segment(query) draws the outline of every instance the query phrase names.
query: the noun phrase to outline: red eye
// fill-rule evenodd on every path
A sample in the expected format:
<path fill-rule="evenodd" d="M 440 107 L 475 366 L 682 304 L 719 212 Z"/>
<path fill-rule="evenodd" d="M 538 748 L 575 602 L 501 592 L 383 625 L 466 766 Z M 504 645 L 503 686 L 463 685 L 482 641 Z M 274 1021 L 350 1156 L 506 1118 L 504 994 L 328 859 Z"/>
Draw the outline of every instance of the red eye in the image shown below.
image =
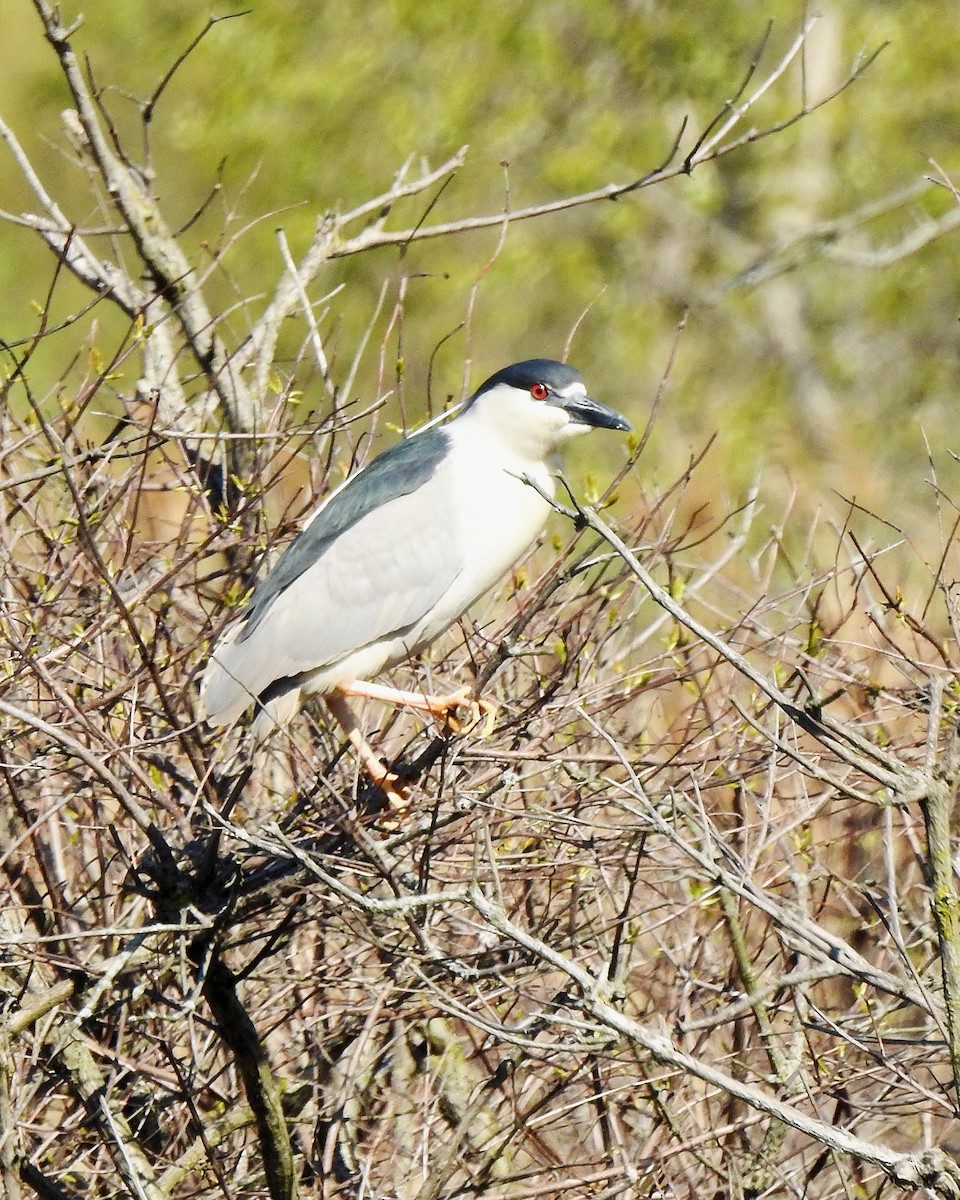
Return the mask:
<path fill-rule="evenodd" d="M 530 388 L 530 393 L 533 398 L 539 401 L 545 400 L 549 394 L 547 386 L 540 382 L 533 384 Z"/>

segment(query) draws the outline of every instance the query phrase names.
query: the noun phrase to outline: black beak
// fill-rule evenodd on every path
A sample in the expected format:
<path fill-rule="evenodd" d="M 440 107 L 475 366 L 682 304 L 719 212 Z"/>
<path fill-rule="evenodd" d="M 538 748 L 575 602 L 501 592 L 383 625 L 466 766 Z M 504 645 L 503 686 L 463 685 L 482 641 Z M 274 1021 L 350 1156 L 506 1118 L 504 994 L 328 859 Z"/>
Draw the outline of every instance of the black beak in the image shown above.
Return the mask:
<path fill-rule="evenodd" d="M 567 412 L 573 422 L 595 427 L 627 432 L 632 431 L 632 426 L 623 416 L 613 409 L 586 395 L 576 395 L 568 397 L 557 396 L 548 401 Z"/>

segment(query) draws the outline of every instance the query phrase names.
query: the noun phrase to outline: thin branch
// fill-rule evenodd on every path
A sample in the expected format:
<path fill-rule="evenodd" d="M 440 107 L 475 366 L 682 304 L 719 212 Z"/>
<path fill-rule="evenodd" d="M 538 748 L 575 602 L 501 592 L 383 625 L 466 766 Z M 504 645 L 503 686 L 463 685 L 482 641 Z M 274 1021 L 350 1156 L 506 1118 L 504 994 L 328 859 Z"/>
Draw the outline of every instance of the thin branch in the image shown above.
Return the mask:
<path fill-rule="evenodd" d="M 625 1015 L 605 998 L 605 984 L 568 956 L 513 923 L 499 906 L 489 901 L 480 886 L 470 888 L 469 903 L 496 931 L 567 975 L 579 988 L 579 996 L 570 1000 L 606 1029 L 649 1052 L 657 1062 L 667 1064 L 716 1088 L 800 1132 L 830 1149 L 879 1166 L 894 1182 L 903 1187 L 926 1187 L 945 1200 L 957 1200 L 960 1195 L 960 1164 L 942 1149 L 929 1149 L 907 1154 L 857 1137 L 838 1126 L 812 1116 L 736 1076 L 724 1072 L 710 1062 L 682 1052 L 664 1030 L 656 1030 Z"/>
<path fill-rule="evenodd" d="M 736 107 L 721 129 L 682 162 L 674 163 L 672 154 L 666 164 L 626 183 L 612 183 L 584 192 L 511 211 L 511 223 L 534 219 L 605 200 L 616 201 L 630 194 L 691 172 L 697 168 L 785 130 L 829 103 L 859 79 L 885 48 L 886 42 L 856 65 L 840 84 L 814 104 L 805 106 L 788 117 L 762 128 L 753 128 L 727 143 L 722 141 L 756 102 L 783 73 L 799 51 L 809 33 L 812 20 L 794 42 L 772 73 L 745 103 Z M 372 227 L 341 243 L 329 253 L 331 258 L 345 257 L 382 247 L 407 244 L 412 241 L 446 237 L 499 226 L 503 219 L 501 212 L 465 218 L 455 221 L 391 232 Z"/>
<path fill-rule="evenodd" d="M 927 864 L 930 873 L 931 903 L 939 942 L 949 1051 L 954 1083 L 954 1102 L 960 1112 L 960 905 L 953 854 L 952 819 L 956 802 L 956 779 L 948 768 L 936 771 L 936 786 L 931 786 L 921 802 L 928 840 Z M 930 687 L 928 762 L 932 771 L 936 763 L 938 734 L 942 718 L 943 684 L 939 677 L 933 677 Z"/>
<path fill-rule="evenodd" d="M 842 760 L 874 779 L 899 797 L 900 803 L 910 803 L 924 795 L 931 781 L 927 772 L 904 765 L 893 755 L 880 750 L 851 730 L 827 717 L 820 711 L 812 712 L 798 707 L 796 703 L 728 643 L 697 621 L 661 587 L 622 541 L 594 510 L 586 506 L 578 508 L 580 519 L 604 538 L 616 551 L 655 601 L 677 621 L 709 645 L 780 708 L 805 731 L 821 742 L 827 743 Z"/>
<path fill-rule="evenodd" d="M 94 754 L 62 728 L 53 725 L 32 713 L 0 697 L 0 712 L 26 727 L 42 733 L 80 761 L 98 778 L 104 783 L 143 832 L 153 839 L 157 833 L 154 824 L 140 803 L 121 781 L 106 767 L 98 756 Z"/>
<path fill-rule="evenodd" d="M 137 174 L 116 156 L 102 130 L 98 112 L 57 11 L 47 0 L 32 0 L 44 26 L 46 37 L 59 58 L 61 69 L 77 107 L 76 113 L 66 112 L 64 118 L 79 145 L 89 152 L 111 197 L 128 228 L 142 261 L 150 272 L 156 291 L 175 313 L 196 360 L 221 404 L 231 430 L 250 431 L 256 424 L 250 397 L 239 375 L 232 370 L 224 346 L 215 331 L 215 323 L 201 295 L 188 260 L 170 232 L 154 198 L 148 194 Z"/>
<path fill-rule="evenodd" d="M 248 15 L 253 10 L 241 10 L 216 16 L 209 16 L 204 27 L 177 56 L 171 65 L 161 78 L 150 97 L 142 107 L 142 118 L 148 125 L 152 119 L 155 109 L 164 92 L 177 72 L 214 27 L 221 22 Z"/>

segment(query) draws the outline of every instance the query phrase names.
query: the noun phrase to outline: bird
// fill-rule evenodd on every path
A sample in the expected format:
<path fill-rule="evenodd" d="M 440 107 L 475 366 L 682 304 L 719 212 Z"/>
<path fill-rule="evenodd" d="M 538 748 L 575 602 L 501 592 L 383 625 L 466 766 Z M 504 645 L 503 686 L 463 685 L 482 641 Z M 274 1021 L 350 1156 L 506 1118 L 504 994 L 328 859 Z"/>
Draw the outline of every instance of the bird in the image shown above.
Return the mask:
<path fill-rule="evenodd" d="M 445 696 L 427 696 L 374 683 L 375 675 L 423 651 L 515 566 L 543 530 L 557 490 L 560 451 L 567 442 L 595 428 L 629 432 L 632 426 L 620 413 L 589 396 L 579 370 L 557 360 L 534 358 L 512 364 L 487 378 L 452 419 L 416 432 L 381 453 L 328 496 L 255 589 L 246 609 L 214 646 L 202 678 L 200 700 L 207 722 L 215 726 L 230 725 L 254 706 L 253 736 L 259 741 L 288 723 L 308 696 L 319 695 L 348 738 L 369 778 L 391 798 L 405 795 L 397 776 L 370 748 L 347 698 L 367 697 L 432 713 L 458 727 L 451 715 L 462 704 L 482 710 L 466 688 Z"/>

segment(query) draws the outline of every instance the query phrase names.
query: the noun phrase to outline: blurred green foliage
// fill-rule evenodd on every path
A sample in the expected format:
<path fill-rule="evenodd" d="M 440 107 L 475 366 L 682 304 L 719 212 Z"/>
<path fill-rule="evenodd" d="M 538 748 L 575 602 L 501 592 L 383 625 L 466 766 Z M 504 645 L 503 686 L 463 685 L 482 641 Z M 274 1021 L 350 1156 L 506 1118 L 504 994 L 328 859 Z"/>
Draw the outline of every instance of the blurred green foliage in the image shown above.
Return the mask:
<path fill-rule="evenodd" d="M 954 425 L 958 296 L 953 234 L 887 266 L 867 267 L 801 250 L 794 268 L 749 287 L 743 275 L 787 240 L 922 178 L 931 160 L 954 172 L 960 111 L 956 42 L 945 34 L 943 8 L 920 1 L 829 0 L 809 40 L 803 73 L 797 61 L 769 90 L 747 124 L 767 126 L 838 86 L 859 54 L 891 42 L 863 78 L 805 120 L 696 172 L 626 198 L 511 226 L 495 263 L 496 229 L 335 262 L 318 282 L 322 292 L 345 283 L 323 328 L 336 369 L 347 364 L 374 311 L 383 279 L 394 279 L 357 390 L 375 386 L 377 353 L 402 275 L 407 277 L 402 323 L 390 329 L 384 357 L 387 379 L 401 356 L 408 411 L 417 414 L 433 348 L 463 320 L 477 285 L 472 326 L 443 344 L 434 366 L 435 404 L 461 388 L 464 359 L 471 362 L 470 383 L 518 356 L 560 354 L 575 322 L 589 308 L 569 353 L 597 394 L 644 426 L 684 308 L 690 312 L 644 466 L 646 477 L 665 485 L 714 431 L 720 432 L 699 491 L 737 499 L 763 467 L 772 523 L 794 487 L 800 513 L 842 507 L 833 489 L 901 524 L 923 523 L 930 508 L 925 438 L 934 445 L 941 486 L 958 491 L 950 446 Z M 502 210 L 508 181 L 511 208 L 640 176 L 663 161 L 686 117 L 685 148 L 738 88 L 770 21 L 773 26 L 754 80 L 770 71 L 801 27 L 806 8 L 790 0 L 716 0 L 694 5 L 641 0 L 548 0 L 542 4 L 261 0 L 246 13 L 218 22 L 180 67 L 159 101 L 149 132 L 156 187 L 172 227 L 188 225 L 220 179 L 223 187 L 183 238 L 195 263 L 208 264 L 231 213 L 229 252 L 211 284 L 222 306 L 245 301 L 229 319 L 236 340 L 283 268 L 274 229 L 282 225 L 296 258 L 308 243 L 320 213 L 355 205 L 385 189 L 408 155 L 436 164 L 469 142 L 468 161 L 429 213 L 431 221 Z M 74 37 L 128 150 L 143 155 L 138 105 L 204 25 L 209 10 L 180 0 L 97 0 Z M 21 138 L 49 187 L 75 220 L 103 223 L 81 172 L 64 153 L 58 113 L 69 99 L 28 0 L 0 7 L 6 43 L 19 49 L 0 79 L 0 113 Z M 6 340 L 31 332 L 52 278 L 52 259 L 29 233 L 3 226 L 1 331 Z M 859 251 L 894 243 L 956 203 L 945 189 L 933 190 L 838 242 Z M 55 380 L 77 359 L 76 327 L 51 340 L 42 367 Z M 0 204 L 7 211 L 37 208 L 7 157 Z M 101 304 L 80 327 L 109 355 L 111 317 Z M 423 196 L 390 218 L 394 228 L 416 224 L 428 202 Z M 89 298 L 62 281 L 57 287 L 61 314 L 78 308 Z"/>

